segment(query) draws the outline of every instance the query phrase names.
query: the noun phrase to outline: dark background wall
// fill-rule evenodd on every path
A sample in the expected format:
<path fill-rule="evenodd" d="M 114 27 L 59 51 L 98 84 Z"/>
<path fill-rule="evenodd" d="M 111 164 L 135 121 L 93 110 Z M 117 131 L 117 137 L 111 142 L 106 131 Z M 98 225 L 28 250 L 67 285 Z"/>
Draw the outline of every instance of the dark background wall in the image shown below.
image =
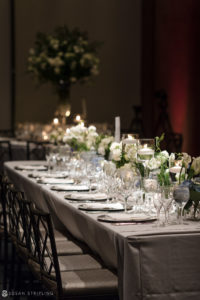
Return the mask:
<path fill-rule="evenodd" d="M 15 25 L 16 91 L 15 118 L 17 122 L 29 121 L 34 122 L 46 122 L 51 121 L 57 102 L 57 97 L 52 92 L 51 85 L 46 85 L 36 89 L 32 80 L 26 73 L 26 63 L 28 51 L 33 45 L 36 31 L 51 32 L 56 26 L 66 24 L 71 27 L 78 26 L 82 29 L 88 31 L 90 38 L 105 42 L 100 52 L 101 64 L 101 73 L 92 87 L 73 86 L 71 94 L 74 114 L 81 112 L 81 100 L 84 96 L 87 102 L 88 122 L 108 122 L 114 125 L 114 116 L 121 115 L 123 129 L 127 128 L 133 116 L 132 106 L 142 103 L 144 128 L 146 137 L 152 137 L 156 135 L 155 126 L 159 113 L 155 93 L 158 89 L 164 89 L 168 96 L 170 120 L 174 131 L 182 134 L 184 139 L 183 150 L 195 155 L 199 155 L 200 149 L 199 129 L 200 93 L 200 0 L 194 0 L 91 0 L 50 0 L 34 1 L 19 0 L 13 1 L 15 5 Z M 0 59 L 0 77 L 1 81 L 0 90 L 0 129 L 10 128 L 12 119 L 11 110 L 11 102 L 10 37 L 10 9 L 8 0 L 0 0 L 0 32 L 1 36 Z"/>
<path fill-rule="evenodd" d="M 10 40 L 10 8 L 9 1 L 5 0 L 0 0 L 0 35 L 1 39 L 0 48 L 0 129 L 11 129 L 11 63 L 10 58 L 11 60 L 10 45 L 11 45 Z"/>
<path fill-rule="evenodd" d="M 35 36 L 38 31 L 45 32 L 51 32 L 57 26 L 66 24 L 71 28 L 79 26 L 82 30 L 88 31 L 90 39 L 101 41 L 104 43 L 100 51 L 101 67 L 100 75 L 96 77 L 93 86 L 84 86 L 74 85 L 71 91 L 72 109 L 72 113 L 81 113 L 82 108 L 81 99 L 85 96 L 87 105 L 87 117 L 89 122 L 108 122 L 114 125 L 114 117 L 120 114 L 123 127 L 128 127 L 133 116 L 131 108 L 133 104 L 140 104 L 140 93 L 141 85 L 140 80 L 141 44 L 140 40 L 141 34 L 141 0 L 128 0 L 124 1 L 120 0 L 44 0 L 40 1 L 30 0 L 15 0 L 16 23 L 16 120 L 21 122 L 28 121 L 34 121 L 47 122 L 51 120 L 57 104 L 57 96 L 52 93 L 51 85 L 45 85 L 36 89 L 32 80 L 26 73 L 26 62 L 29 49 L 33 46 Z"/>
<path fill-rule="evenodd" d="M 157 90 L 164 89 L 168 96 L 169 107 L 168 110 L 172 126 L 175 132 L 183 134 L 183 150 L 193 155 L 200 155 L 199 119 L 200 105 L 200 10 L 200 0 L 143 0 L 143 16 L 145 16 L 145 20 L 143 20 L 143 45 L 148 43 L 149 47 L 143 48 L 143 62 L 147 62 L 143 66 L 143 89 L 146 91 L 143 94 L 143 104 L 145 108 L 145 112 L 152 111 L 153 117 L 150 128 L 145 122 L 145 127 L 155 136 L 154 126 L 158 117 L 158 107 L 155 96 Z"/>

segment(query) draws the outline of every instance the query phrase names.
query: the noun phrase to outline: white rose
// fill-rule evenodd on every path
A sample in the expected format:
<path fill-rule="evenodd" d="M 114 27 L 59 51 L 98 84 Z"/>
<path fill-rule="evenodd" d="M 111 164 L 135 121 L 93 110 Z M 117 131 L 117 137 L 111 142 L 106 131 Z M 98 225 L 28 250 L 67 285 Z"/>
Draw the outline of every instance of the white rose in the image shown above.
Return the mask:
<path fill-rule="evenodd" d="M 121 149 L 113 149 L 111 153 L 111 159 L 115 161 L 120 161 L 122 152 L 121 153 Z"/>
<path fill-rule="evenodd" d="M 151 170 L 158 169 L 161 165 L 161 161 L 155 158 L 151 158 L 148 162 L 147 160 L 146 167 L 149 168 Z"/>
<path fill-rule="evenodd" d="M 197 175 L 200 173 L 200 157 L 196 157 L 198 158 L 194 158 L 192 163 L 191 167 L 194 171 L 194 174 Z"/>
<path fill-rule="evenodd" d="M 92 125 L 88 127 L 88 131 L 95 131 L 96 133 L 96 127 Z"/>
<path fill-rule="evenodd" d="M 99 154 L 103 156 L 105 155 L 105 148 L 101 146 L 101 147 L 98 148 L 98 154 Z"/>

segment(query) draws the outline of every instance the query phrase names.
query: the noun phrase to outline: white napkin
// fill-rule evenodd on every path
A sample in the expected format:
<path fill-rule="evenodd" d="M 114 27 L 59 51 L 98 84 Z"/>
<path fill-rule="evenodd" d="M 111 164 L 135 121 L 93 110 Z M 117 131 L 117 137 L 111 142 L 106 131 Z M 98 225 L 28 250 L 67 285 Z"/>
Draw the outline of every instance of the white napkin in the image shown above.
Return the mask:
<path fill-rule="evenodd" d="M 46 178 L 40 177 L 42 178 L 37 179 L 37 182 L 43 184 L 73 184 L 74 182 L 74 180 L 73 179 L 69 179 L 55 178 Z"/>
<path fill-rule="evenodd" d="M 123 210 L 124 208 L 124 206 L 120 203 L 93 203 L 91 204 L 85 204 L 79 205 L 79 209 L 92 210 Z"/>
<path fill-rule="evenodd" d="M 64 178 L 68 177 L 69 174 L 66 172 L 57 172 L 53 173 L 45 172 L 39 173 L 41 172 L 35 172 L 28 174 L 29 177 L 38 178 L 42 177 L 45 178 Z"/>
<path fill-rule="evenodd" d="M 46 171 L 47 169 L 47 167 L 42 165 L 19 165 L 15 166 L 15 169 L 20 170 L 25 170 L 29 171 L 33 170 L 42 171 Z"/>
<path fill-rule="evenodd" d="M 56 186 L 56 185 L 51 187 L 52 190 L 61 191 L 88 191 L 89 189 L 89 187 L 84 185 L 63 185 L 65 184 L 61 185 Z"/>
<path fill-rule="evenodd" d="M 75 193 L 72 193 L 65 195 L 65 198 L 68 199 L 74 200 L 72 199 L 79 200 L 86 200 L 90 201 L 95 200 L 93 201 L 98 200 L 105 200 L 107 199 L 107 195 L 103 193 L 89 193 L 83 192 L 85 193 L 77 192 L 79 193 L 73 192 Z"/>

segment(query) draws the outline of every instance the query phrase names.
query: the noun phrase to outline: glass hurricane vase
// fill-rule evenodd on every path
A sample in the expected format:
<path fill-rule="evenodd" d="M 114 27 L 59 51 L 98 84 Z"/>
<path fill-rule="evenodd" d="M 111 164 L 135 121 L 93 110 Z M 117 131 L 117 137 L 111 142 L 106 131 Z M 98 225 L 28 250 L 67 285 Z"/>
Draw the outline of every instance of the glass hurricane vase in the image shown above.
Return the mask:
<path fill-rule="evenodd" d="M 55 115 L 59 120 L 60 124 L 65 125 L 66 125 L 67 121 L 71 114 L 71 109 L 70 92 L 70 87 L 65 85 L 59 85 L 58 89 L 57 87 L 58 100 L 58 104 L 57 109 L 55 113 Z"/>

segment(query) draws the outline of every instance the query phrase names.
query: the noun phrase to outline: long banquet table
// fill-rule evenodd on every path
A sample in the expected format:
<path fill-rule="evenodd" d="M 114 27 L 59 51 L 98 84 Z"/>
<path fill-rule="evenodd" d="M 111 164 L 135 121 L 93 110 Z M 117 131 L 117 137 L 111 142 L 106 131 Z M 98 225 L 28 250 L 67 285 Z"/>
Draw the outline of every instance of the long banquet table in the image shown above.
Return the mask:
<path fill-rule="evenodd" d="M 28 199 L 32 201 L 42 210 L 51 213 L 55 227 L 69 230 L 77 239 L 86 242 L 90 248 L 101 257 L 104 262 L 108 267 L 116 269 L 118 273 L 119 283 L 119 291 L 120 299 L 129 300 L 149 299 L 152 300 L 167 300 L 171 299 L 186 300 L 200 300 L 200 222 L 196 222 L 188 221 L 188 225 L 176 225 L 156 228 L 152 223 L 121 225 L 99 222 L 96 217 L 101 213 L 90 214 L 78 209 L 79 203 L 72 203 L 64 198 L 64 192 L 58 192 L 51 190 L 49 185 L 38 184 L 35 179 L 28 177 L 29 172 L 16 170 L 15 166 L 19 164 L 41 164 L 41 161 L 18 162 L 6 162 L 4 165 L 5 171 L 12 182 L 20 189 L 24 191 Z"/>

